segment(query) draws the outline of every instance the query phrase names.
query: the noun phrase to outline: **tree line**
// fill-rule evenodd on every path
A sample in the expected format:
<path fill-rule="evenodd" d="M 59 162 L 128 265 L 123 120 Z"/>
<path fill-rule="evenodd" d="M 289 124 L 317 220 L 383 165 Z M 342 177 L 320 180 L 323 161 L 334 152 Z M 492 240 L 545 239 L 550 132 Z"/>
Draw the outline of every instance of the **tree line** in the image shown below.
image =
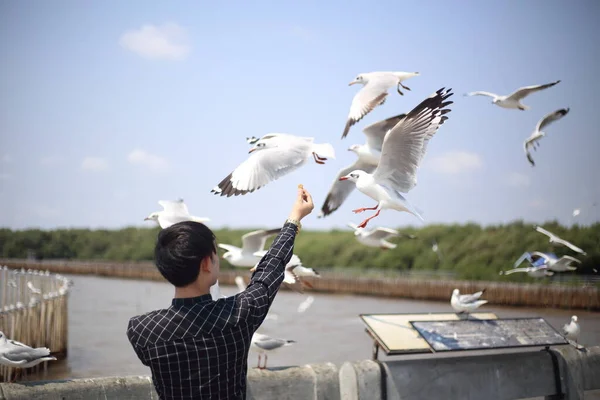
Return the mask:
<path fill-rule="evenodd" d="M 521 281 L 533 280 L 524 274 L 499 275 L 499 271 L 511 269 L 515 261 L 526 251 L 552 252 L 559 256 L 570 255 L 582 261 L 577 270 L 567 274 L 596 274 L 596 270 L 600 270 L 600 222 L 587 226 L 574 225 L 568 228 L 552 221 L 541 226 L 586 251 L 587 255 L 579 254 L 564 246 L 550 244 L 547 236 L 535 231 L 535 225 L 518 221 L 507 224 L 483 226 L 477 224 L 429 225 L 420 228 L 410 227 L 399 229 L 400 233 L 417 236 L 413 239 L 403 237 L 389 240 L 397 245 L 396 249 L 386 250 L 364 246 L 355 240 L 352 230 L 311 231 L 303 229 L 297 238 L 294 252 L 301 258 L 304 265 L 316 268 L 345 268 L 396 271 L 437 271 L 454 273 L 459 279 L 475 279 Z M 3 258 L 24 258 L 32 254 L 41 259 L 135 261 L 152 260 L 155 241 L 159 228 L 128 227 L 116 230 L 65 229 L 47 230 L 31 229 L 14 231 L 0 228 L 0 253 Z M 252 230 L 220 229 L 215 231 L 218 242 L 241 246 L 241 236 Z M 227 261 L 221 260 L 223 268 L 228 268 Z M 437 242 L 437 252 L 432 250 Z"/>

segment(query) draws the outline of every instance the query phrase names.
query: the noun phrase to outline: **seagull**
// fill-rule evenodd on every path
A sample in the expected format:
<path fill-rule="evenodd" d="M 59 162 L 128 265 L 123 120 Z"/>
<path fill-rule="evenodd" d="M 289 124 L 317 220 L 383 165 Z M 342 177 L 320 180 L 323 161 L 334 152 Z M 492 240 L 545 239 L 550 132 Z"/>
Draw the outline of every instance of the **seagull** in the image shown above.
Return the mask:
<path fill-rule="evenodd" d="M 291 290 L 303 294 L 304 292 L 304 285 L 310 288 L 314 287 L 307 281 L 302 279 L 302 277 L 308 277 L 308 276 L 320 278 L 319 272 L 312 268 L 303 266 L 301 260 L 297 255 L 293 254 L 290 260 L 286 265 L 284 272 L 284 278 L 283 283 Z M 262 257 L 268 251 L 264 250 L 255 253 L 256 256 Z M 250 269 L 250 272 L 255 272 L 257 265 Z"/>
<path fill-rule="evenodd" d="M 343 132 L 342 139 L 346 137 L 351 127 L 358 122 L 376 107 L 380 105 L 384 104 L 390 88 L 397 86 L 397 90 L 400 95 L 404 95 L 400 90 L 400 86 L 407 90 L 411 90 L 401 83 L 402 81 L 421 74 L 418 72 L 395 72 L 373 72 L 360 74 L 348 85 L 361 84 L 365 86 L 355 95 L 352 101 L 346 124 Z"/>
<path fill-rule="evenodd" d="M 525 97 L 535 92 L 549 88 L 557 84 L 562 81 L 558 80 L 551 83 L 539 85 L 535 85 L 523 87 L 520 88 L 508 95 L 503 96 L 488 92 L 482 91 L 478 91 L 466 93 L 465 96 L 471 96 L 478 95 L 492 97 L 492 103 L 500 107 L 510 109 L 515 109 L 526 110 L 531 108 L 521 103 L 521 102 Z"/>
<path fill-rule="evenodd" d="M 527 140 L 526 139 L 523 146 L 527 158 L 533 167 L 535 164 L 529 150 L 530 147 L 536 150 L 539 145 L 539 140 L 547 134 L 541 130 L 553 122 L 562 118 L 569 112 L 570 108 L 563 108 L 552 112 L 546 115 L 538 122 L 534 131 Z"/>
<path fill-rule="evenodd" d="M 459 313 L 463 313 L 466 312 L 467 314 L 475 310 L 484 304 L 489 302 L 486 300 L 480 300 L 480 298 L 485 291 L 485 289 L 477 292 L 473 294 L 469 294 L 461 295 L 459 289 L 454 288 L 450 302 L 453 309 Z"/>
<path fill-rule="evenodd" d="M 374 171 L 379 162 L 384 138 L 387 132 L 392 128 L 406 116 L 406 114 L 400 114 L 372 124 L 363 129 L 366 139 L 366 144 L 354 144 L 347 149 L 354 152 L 358 157 L 353 164 L 341 169 L 338 173 L 321 208 L 321 213 L 316 217 L 321 218 L 326 216 L 337 210 L 353 190 L 357 186 L 350 182 L 339 181 L 339 178 L 346 175 L 352 171 L 358 169 L 370 173 Z"/>
<path fill-rule="evenodd" d="M 574 340 L 577 344 L 580 332 L 580 327 L 577 321 L 578 321 L 578 317 L 575 315 L 573 315 L 569 324 L 565 324 L 562 329 L 563 336 L 570 340 Z"/>
<path fill-rule="evenodd" d="M 382 209 L 390 209 L 409 212 L 424 221 L 419 212 L 410 205 L 400 192 L 406 193 L 416 186 L 417 182 L 416 175 L 417 170 L 425 154 L 428 142 L 448 117 L 445 114 L 452 110 L 442 108 L 454 102 L 445 100 L 453 94 L 450 89 L 441 88 L 423 101 L 408 113 L 406 117 L 391 129 L 385 136 L 382 148 L 380 161 L 373 174 L 357 169 L 344 176 L 338 180 L 349 180 L 356 183 L 357 189 L 378 202 L 375 207 L 354 209 L 353 212 L 358 213 L 368 210 L 377 210 L 376 214 L 366 219 L 357 226 L 364 228 L 370 220 L 378 216 Z"/>
<path fill-rule="evenodd" d="M 283 339 L 273 338 L 269 336 L 255 332 L 252 337 L 251 341 L 251 345 L 258 353 L 258 361 L 257 368 L 261 369 L 265 369 L 266 367 L 269 352 L 273 353 L 274 352 L 282 347 L 291 345 L 295 343 L 295 340 L 289 340 Z M 264 364 L 262 367 L 260 366 L 261 354 L 264 354 L 265 358 Z"/>
<path fill-rule="evenodd" d="M 380 227 L 371 230 L 367 230 L 352 223 L 347 224 L 354 230 L 354 234 L 358 242 L 371 247 L 378 247 L 385 250 L 389 249 L 393 249 L 398 246 L 385 240 L 387 239 L 403 235 L 396 230 L 388 228 Z M 413 235 L 408 235 L 406 236 L 412 239 L 417 238 Z"/>
<path fill-rule="evenodd" d="M 264 136 L 255 142 L 253 147 L 249 151 L 251 155 L 210 191 L 216 195 L 225 196 L 236 196 L 254 192 L 269 183 L 301 167 L 312 157 L 317 164 L 324 164 L 327 158 L 335 159 L 335 152 L 333 146 L 328 143 L 318 144 L 314 143 L 314 137 L 301 137 L 288 134 L 272 133 Z"/>
<path fill-rule="evenodd" d="M 33 348 L 22 343 L 14 340 L 7 339 L 4 333 L 0 331 L 0 364 L 8 367 L 27 368 L 32 367 L 46 361 L 56 360 L 56 357 L 50 355 L 50 350 L 45 347 Z"/>
<path fill-rule="evenodd" d="M 581 264 L 581 261 L 573 257 L 566 255 L 563 256 L 559 259 L 556 255 L 552 254 L 547 254 L 539 252 L 532 252 L 531 255 L 538 256 L 542 260 L 542 265 L 546 265 L 549 270 L 557 272 L 562 272 L 575 270 L 578 268 L 570 265 L 574 262 Z"/>
<path fill-rule="evenodd" d="M 546 230 L 539 226 L 535 226 L 535 230 L 549 237 L 549 242 L 552 243 L 558 243 L 564 245 L 568 247 L 574 251 L 580 253 L 584 255 L 588 254 L 578 247 L 563 239 Z"/>
<path fill-rule="evenodd" d="M 534 278 L 540 278 L 554 275 L 554 272 L 550 271 L 546 264 L 541 266 L 537 266 L 525 267 L 516 268 L 506 271 L 500 271 L 499 275 L 509 275 L 513 273 L 524 272 L 530 276 Z"/>
<path fill-rule="evenodd" d="M 42 291 L 34 286 L 32 282 L 31 281 L 27 281 L 27 286 L 31 292 L 31 293 L 36 294 L 42 294 Z"/>
<path fill-rule="evenodd" d="M 219 243 L 217 246 L 227 251 L 223 254 L 223 258 L 236 267 L 252 267 L 259 261 L 261 256 L 254 255 L 257 252 L 263 250 L 268 238 L 280 232 L 281 228 L 275 228 L 277 229 L 263 230 L 258 230 L 250 232 L 242 236 L 242 248 L 237 247 L 232 245 Z"/>
<path fill-rule="evenodd" d="M 162 229 L 167 228 L 174 224 L 185 221 L 193 221 L 203 223 L 210 221 L 210 219 L 191 216 L 186 205 L 182 198 L 175 201 L 167 200 L 161 200 L 157 203 L 163 207 L 163 211 L 154 212 L 144 219 L 154 221 L 158 223 Z"/>
<path fill-rule="evenodd" d="M 581 210 L 579 209 L 574 209 L 572 213 L 573 218 L 574 217 L 578 216 L 581 212 Z"/>

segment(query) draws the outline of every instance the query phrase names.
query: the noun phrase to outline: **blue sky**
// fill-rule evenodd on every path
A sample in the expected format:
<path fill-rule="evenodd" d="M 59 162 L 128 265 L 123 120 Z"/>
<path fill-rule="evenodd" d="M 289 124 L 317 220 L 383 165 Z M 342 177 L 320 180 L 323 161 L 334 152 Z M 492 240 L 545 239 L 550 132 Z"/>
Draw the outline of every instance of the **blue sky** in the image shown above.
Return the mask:
<path fill-rule="evenodd" d="M 589 224 L 600 219 L 600 179 L 600 134 L 596 125 L 600 29 L 595 21 L 600 9 L 598 1 L 578 1 L 568 5 L 558 1 L 440 1 L 398 2 L 390 0 L 370 3 L 352 1 L 256 2 L 227 5 L 214 2 L 70 1 L 1 2 L 0 7 L 0 197 L 0 226 L 13 228 L 100 227 L 145 226 L 144 216 L 160 209 L 157 200 L 183 198 L 193 215 L 211 217 L 210 227 L 268 227 L 280 225 L 287 216 L 299 182 L 313 194 L 316 209 L 303 223 L 307 229 L 327 229 L 360 222 L 365 215 L 353 215 L 352 208 L 374 205 L 372 200 L 356 190 L 339 210 L 323 220 L 316 217 L 336 172 L 355 160 L 348 146 L 365 141 L 360 129 L 373 122 L 409 110 L 441 86 L 454 88 L 452 112 L 431 142 L 418 175 L 418 186 L 405 196 L 422 211 L 427 223 L 503 223 L 519 219 L 535 223 L 557 218 L 560 222 Z M 312 137 L 335 146 L 337 158 L 323 166 L 311 163 L 249 195 L 229 198 L 215 196 L 209 191 L 247 157 L 246 136 L 261 136 L 272 131 Z M 418 71 L 422 74 L 405 82 L 412 90 L 401 97 L 392 90 L 387 101 L 354 126 L 345 140 L 340 139 L 356 87 L 347 85 L 359 73 L 383 70 Z M 521 86 L 558 81 L 562 82 L 523 101 L 532 108 L 525 112 L 494 107 L 486 97 L 463 97 L 463 93 L 480 89 L 506 95 Z M 548 128 L 531 168 L 521 147 L 542 115 L 562 107 L 572 108 L 568 115 Z M 421 224 L 413 215 L 385 210 L 369 225 L 397 227 Z M 581 214 L 573 219 L 572 209 L 581 207 Z"/>

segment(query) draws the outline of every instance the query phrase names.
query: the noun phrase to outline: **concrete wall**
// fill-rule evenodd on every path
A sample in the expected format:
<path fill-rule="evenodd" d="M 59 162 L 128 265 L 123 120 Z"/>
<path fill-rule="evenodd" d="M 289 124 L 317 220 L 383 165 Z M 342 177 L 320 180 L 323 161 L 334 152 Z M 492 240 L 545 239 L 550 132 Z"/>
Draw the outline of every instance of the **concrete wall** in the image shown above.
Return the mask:
<path fill-rule="evenodd" d="M 579 350 L 571 346 L 561 346 L 556 348 L 513 352 L 502 351 L 470 352 L 403 357 L 390 361 L 381 362 L 366 360 L 335 365 L 331 363 L 299 366 L 261 370 L 251 369 L 248 374 L 248 400 L 282 400 L 292 399 L 303 400 L 364 400 L 477 399 L 514 399 L 552 396 L 560 392 L 564 394 L 564 399 L 583 399 L 585 391 L 600 389 L 600 346 Z M 117 399 L 121 400 L 158 399 L 149 376 L 129 376 L 26 383 L 0 384 L 0 400 L 66 400 Z"/>

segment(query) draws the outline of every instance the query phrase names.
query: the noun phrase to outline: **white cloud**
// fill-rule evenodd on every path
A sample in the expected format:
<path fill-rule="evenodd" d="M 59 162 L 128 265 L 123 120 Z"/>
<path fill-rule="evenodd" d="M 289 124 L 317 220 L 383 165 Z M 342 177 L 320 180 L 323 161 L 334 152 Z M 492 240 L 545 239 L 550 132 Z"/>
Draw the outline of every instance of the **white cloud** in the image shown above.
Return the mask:
<path fill-rule="evenodd" d="M 530 177 L 524 174 L 516 172 L 512 172 L 506 177 L 506 181 L 507 185 L 517 187 L 525 187 L 530 186 L 531 182 L 531 181 Z"/>
<path fill-rule="evenodd" d="M 63 162 L 64 160 L 62 157 L 58 156 L 48 156 L 41 158 L 39 162 L 41 166 L 52 166 L 57 165 Z"/>
<path fill-rule="evenodd" d="M 81 165 L 82 169 L 97 172 L 103 171 L 107 170 L 109 166 L 107 161 L 103 158 L 97 157 L 86 157 L 83 161 Z"/>
<path fill-rule="evenodd" d="M 151 24 L 144 25 L 139 29 L 129 30 L 122 35 L 119 40 L 119 44 L 123 47 L 145 58 L 152 59 L 158 59 L 181 60 L 185 59 L 189 53 L 191 48 L 188 42 L 188 36 L 185 30 L 175 23 L 167 23 L 161 26 L 149 25 Z"/>
<path fill-rule="evenodd" d="M 127 159 L 131 164 L 143 166 L 155 171 L 162 171 L 168 169 L 168 162 L 165 158 L 152 154 L 140 149 L 135 149 L 128 155 Z"/>
<path fill-rule="evenodd" d="M 435 157 L 430 160 L 431 167 L 437 172 L 447 174 L 457 174 L 480 169 L 483 165 L 483 162 L 479 154 L 462 151 L 451 151 L 443 155 Z"/>

